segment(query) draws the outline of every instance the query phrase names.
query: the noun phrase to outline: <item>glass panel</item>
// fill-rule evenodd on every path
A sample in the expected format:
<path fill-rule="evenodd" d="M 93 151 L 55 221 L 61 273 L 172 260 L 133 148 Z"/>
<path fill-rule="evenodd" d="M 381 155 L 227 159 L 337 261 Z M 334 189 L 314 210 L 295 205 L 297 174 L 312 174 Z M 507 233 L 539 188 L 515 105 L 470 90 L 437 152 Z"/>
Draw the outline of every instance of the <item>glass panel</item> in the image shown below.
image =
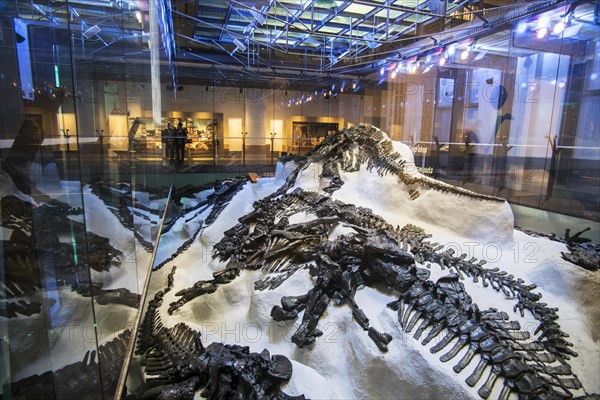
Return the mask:
<path fill-rule="evenodd" d="M 483 193 L 502 197 L 513 203 L 591 218 L 599 219 L 597 186 L 599 152 L 597 122 L 597 113 L 590 111 L 598 107 L 598 28 L 573 22 L 555 30 L 558 10 L 545 14 L 552 23 L 547 34 L 543 36 L 537 18 L 474 40 L 461 41 L 443 49 L 441 53 L 425 55 L 419 59 L 405 61 L 396 79 L 391 79 L 391 71 L 386 71 L 384 78 L 391 85 L 393 110 L 390 131 L 413 147 L 417 163 L 423 171 L 443 180 Z M 374 107 L 371 98 L 367 98 L 367 113 Z M 589 8 L 583 6 L 580 11 L 583 18 Z"/>
<path fill-rule="evenodd" d="M 2 154 L 2 253 L 2 303 L 3 349 L 2 386 L 5 397 L 32 398 L 43 396 L 62 399 L 90 396 L 110 398 L 114 396 L 121 366 L 127 353 L 129 334 L 138 313 L 140 296 L 151 259 L 164 200 L 164 185 L 171 181 L 160 176 L 160 154 L 151 108 L 156 96 L 151 87 L 148 45 L 148 10 L 116 4 L 97 4 L 92 8 L 82 3 L 41 3 L 13 3 L 20 8 L 2 7 L 0 52 L 6 61 L 1 78 L 10 77 L 13 93 L 3 90 L 0 102 Z"/>
<path fill-rule="evenodd" d="M 95 318 L 96 306 L 90 297 L 94 274 L 111 268 L 113 256 L 119 251 L 103 237 L 94 235 L 86 229 L 85 207 L 82 198 L 82 178 L 78 152 L 84 141 L 79 139 L 72 58 L 73 44 L 66 9 L 49 18 L 45 8 L 33 8 L 15 2 L 2 5 L 0 55 L 3 64 L 0 102 L 1 140 L 1 238 L 0 263 L 2 338 L 2 390 L 5 397 L 18 396 L 29 398 L 39 397 L 40 393 L 55 398 L 70 398 L 74 392 L 68 390 L 72 378 L 58 374 L 45 374 L 45 380 L 34 385 L 27 377 L 61 369 L 67 365 L 81 360 L 87 351 L 97 351 L 100 337 Z M 91 382 L 101 382 L 101 370 L 98 364 L 89 365 L 82 373 Z M 102 389 L 97 383 L 91 389 L 98 394 Z"/>

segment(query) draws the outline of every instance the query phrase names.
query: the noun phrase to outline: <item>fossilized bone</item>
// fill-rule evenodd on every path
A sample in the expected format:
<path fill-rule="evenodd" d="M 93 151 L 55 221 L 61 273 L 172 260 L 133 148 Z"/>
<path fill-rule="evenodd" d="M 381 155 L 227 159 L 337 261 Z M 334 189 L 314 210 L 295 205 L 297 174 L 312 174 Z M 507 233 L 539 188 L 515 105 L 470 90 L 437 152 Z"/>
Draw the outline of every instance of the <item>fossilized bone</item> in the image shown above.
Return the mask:
<path fill-rule="evenodd" d="M 6 302 L 4 301 L 0 302 L 0 316 L 8 318 L 16 318 L 18 313 L 25 316 L 30 316 L 39 313 L 41 310 L 42 304 L 38 302 L 28 302 L 21 300 L 17 302 Z"/>
<path fill-rule="evenodd" d="M 241 178 L 228 179 L 220 181 L 216 181 L 210 184 L 213 189 L 213 193 L 208 196 L 206 200 L 198 203 L 201 204 L 184 211 L 189 212 L 199 209 L 194 216 L 186 220 L 186 223 L 199 216 L 212 207 L 207 217 L 200 222 L 199 226 L 189 239 L 188 239 L 169 257 L 153 267 L 156 271 L 174 259 L 188 248 L 195 241 L 197 237 L 203 230 L 214 222 L 236 194 L 243 188 L 245 184 L 249 182 L 248 178 L 243 177 Z M 207 185 L 201 188 L 206 189 Z"/>
<path fill-rule="evenodd" d="M 25 400 L 51 397 L 69 399 L 108 398 L 114 396 L 118 378 L 123 362 L 131 332 L 127 329 L 109 342 L 98 347 L 98 351 L 87 351 L 82 361 L 68 365 L 55 371 L 48 371 L 40 375 L 33 375 L 15 382 L 11 383 L 10 399 Z"/>
<path fill-rule="evenodd" d="M 555 233 L 546 234 L 522 228 L 515 224 L 515 228 L 531 236 L 538 237 L 543 237 L 565 244 L 567 247 L 568 252 L 560 252 L 563 259 L 590 271 L 597 271 L 600 267 L 600 244 L 592 242 L 590 239 L 580 236 L 591 229 L 588 227 L 572 235 L 570 233 L 570 229 L 565 229 L 565 234 L 563 238 L 558 237 Z"/>
<path fill-rule="evenodd" d="M 282 189 L 276 192 L 273 196 L 279 196 L 292 187 L 298 175 L 311 164 L 323 162 L 323 169 L 321 177 L 330 179 L 330 184 L 322 190 L 330 193 L 340 188 L 344 183 L 339 174 L 340 169 L 349 172 L 359 170 L 363 163 L 368 170 L 374 170 L 380 175 L 393 174 L 405 185 L 418 186 L 456 195 L 501 202 L 503 199 L 474 192 L 420 175 L 411 175 L 405 170 L 406 164 L 399 153 L 393 151 L 392 142 L 385 137 L 382 131 L 373 126 L 361 124 L 357 126 L 341 130 L 327 137 L 308 154 L 305 159 L 295 160 L 300 166 L 290 175 Z M 416 198 L 411 194 L 411 199 Z"/>
<path fill-rule="evenodd" d="M 145 250 L 149 252 L 153 251 L 154 245 L 148 241 L 135 229 L 134 222 L 134 215 L 148 220 L 148 223 L 152 223 L 148 217 L 135 209 L 139 209 L 151 214 L 155 215 L 157 221 L 159 218 L 160 210 L 151 208 L 137 201 L 135 197 L 135 187 L 128 183 L 121 183 L 115 184 L 99 180 L 89 185 L 91 191 L 103 201 L 111 213 L 116 216 L 119 221 L 124 227 L 133 232 L 136 239 Z"/>
<path fill-rule="evenodd" d="M 32 292 L 41 287 L 39 269 L 52 268 L 58 285 L 71 285 L 77 281 L 77 268 L 85 268 L 83 263 L 89 262 L 89 267 L 97 271 L 107 271 L 113 266 L 120 266 L 123 253 L 111 245 L 109 239 L 89 232 L 85 232 L 83 224 L 68 218 L 68 216 L 82 214 L 82 208 L 73 208 L 56 200 L 37 205 L 23 200 L 15 196 L 10 195 L 2 197 L 2 226 L 12 230 L 9 240 L 2 241 L 5 270 L 5 278 L 0 285 L 6 297 L 18 296 Z M 69 235 L 77 243 L 86 243 L 87 245 L 74 248 L 72 244 L 61 242 L 58 235 Z"/>
<path fill-rule="evenodd" d="M 103 284 L 100 282 L 94 282 L 90 284 L 76 283 L 71 286 L 72 290 L 85 297 L 92 297 L 97 303 L 102 305 L 111 304 L 120 304 L 135 308 L 139 306 L 140 296 L 139 294 L 133 293 L 128 289 L 124 288 L 110 289 L 102 289 Z"/>
<path fill-rule="evenodd" d="M 292 377 L 292 364 L 286 357 L 279 355 L 271 356 L 266 349 L 259 353 L 251 353 L 248 347 L 213 342 L 205 348 L 200 339 L 200 333 L 193 330 L 184 323 L 180 323 L 172 328 L 167 328 L 162 324 L 158 309 L 162 304 L 164 295 L 172 289 L 174 273 L 177 267 L 173 267 L 167 279 L 168 283 L 165 289 L 157 292 L 149 304 L 140 328 L 137 351 L 142 358 L 141 362 L 147 377 L 148 387 L 140 389 L 141 393 L 129 394 L 127 400 L 161 398 L 193 399 L 196 391 L 203 388 L 201 395 L 208 399 L 257 399 L 303 400 L 304 396 L 290 396 L 281 391 L 280 386 Z"/>

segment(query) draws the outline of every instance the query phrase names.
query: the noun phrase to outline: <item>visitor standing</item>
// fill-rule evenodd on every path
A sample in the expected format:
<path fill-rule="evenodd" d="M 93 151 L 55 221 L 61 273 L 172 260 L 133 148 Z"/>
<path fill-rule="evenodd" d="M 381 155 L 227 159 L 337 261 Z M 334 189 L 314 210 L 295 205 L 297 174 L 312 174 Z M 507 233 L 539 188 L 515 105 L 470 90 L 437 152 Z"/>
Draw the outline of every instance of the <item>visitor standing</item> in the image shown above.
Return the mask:
<path fill-rule="evenodd" d="M 188 135 L 187 129 L 183 126 L 182 122 L 179 122 L 176 133 L 176 162 L 178 165 L 182 165 L 184 161 L 185 155 L 185 146 L 187 139 L 187 133 Z"/>
<path fill-rule="evenodd" d="M 161 132 L 161 136 L 164 152 L 165 161 L 171 164 L 174 162 L 174 153 L 173 142 L 174 130 L 172 125 L 169 122 L 166 129 Z"/>

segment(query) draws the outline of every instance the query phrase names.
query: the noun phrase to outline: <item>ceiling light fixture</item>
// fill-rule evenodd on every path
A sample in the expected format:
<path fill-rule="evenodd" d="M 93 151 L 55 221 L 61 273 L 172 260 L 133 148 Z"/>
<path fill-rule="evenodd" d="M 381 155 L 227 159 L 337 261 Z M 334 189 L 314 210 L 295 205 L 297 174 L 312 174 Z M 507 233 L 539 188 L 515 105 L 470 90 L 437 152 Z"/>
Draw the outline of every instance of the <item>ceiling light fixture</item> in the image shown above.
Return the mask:
<path fill-rule="evenodd" d="M 547 35 L 548 31 L 548 30 L 545 26 L 537 31 L 536 36 L 538 39 L 542 39 Z"/>
<path fill-rule="evenodd" d="M 559 35 L 563 32 L 565 28 L 565 23 L 562 21 L 558 21 L 560 22 L 556 23 L 553 29 L 553 33 L 557 35 Z"/>
<path fill-rule="evenodd" d="M 550 20 L 549 16 L 545 15 L 542 15 L 538 20 L 537 25 L 538 23 L 538 27 L 542 28 L 546 28 L 549 26 Z"/>
<path fill-rule="evenodd" d="M 247 48 L 245 44 L 240 41 L 236 38 L 234 38 L 233 42 L 236 46 L 236 48 L 242 51 L 245 51 Z"/>
<path fill-rule="evenodd" d="M 522 34 L 526 32 L 527 28 L 527 23 L 523 21 L 520 21 L 517 26 L 516 31 L 518 34 Z"/>

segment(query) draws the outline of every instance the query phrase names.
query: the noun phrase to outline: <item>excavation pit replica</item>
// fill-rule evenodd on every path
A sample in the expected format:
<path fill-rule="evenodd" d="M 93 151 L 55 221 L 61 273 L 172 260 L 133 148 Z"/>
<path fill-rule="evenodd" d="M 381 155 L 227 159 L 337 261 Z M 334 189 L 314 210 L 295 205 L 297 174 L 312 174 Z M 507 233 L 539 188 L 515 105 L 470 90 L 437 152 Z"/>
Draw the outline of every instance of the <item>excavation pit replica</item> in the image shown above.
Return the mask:
<path fill-rule="evenodd" d="M 596 275 L 577 266 L 560 257 L 565 245 L 515 231 L 510 209 L 503 199 L 477 194 L 418 174 L 408 147 L 391 141 L 376 127 L 362 125 L 332 134 L 304 159 L 291 158 L 279 164 L 276 182 L 253 184 L 244 179 L 220 182 L 202 203 L 204 208 L 183 213 L 161 240 L 171 251 L 160 253 L 155 265 L 177 265 L 177 270 L 162 268 L 153 273 L 159 298 L 150 302 L 137 347 L 146 381 L 138 386 L 137 393 L 157 393 L 156 381 L 169 390 L 194 387 L 210 399 L 242 395 L 246 398 L 285 398 L 303 395 L 307 398 L 523 398 L 567 398 L 597 392 L 598 350 L 593 331 L 598 319 L 592 305 L 576 305 L 587 294 L 561 291 L 563 285 L 599 287 Z M 234 362 L 212 369 L 193 360 L 217 359 L 210 347 L 247 346 Z M 270 362 L 269 353 L 289 367 L 278 382 L 260 372 Z M 186 357 L 164 356 L 169 350 L 161 345 L 181 341 Z M 238 369 L 264 350 L 263 367 Z M 265 392 L 242 389 L 256 378 L 255 387 L 268 388 Z M 197 339 L 197 347 L 184 345 L 191 335 Z M 517 258 L 511 247 L 524 253 Z M 533 277 L 543 278 L 538 287 Z"/>
<path fill-rule="evenodd" d="M 598 247 L 594 244 L 552 240 L 515 229 L 511 209 L 503 199 L 479 194 L 429 178 L 417 172 L 410 149 L 373 126 L 360 125 L 330 135 L 305 158 L 289 157 L 279 163 L 275 179 L 262 179 L 255 183 L 244 177 L 176 191 L 158 246 L 146 304 L 127 383 L 127 399 L 178 398 L 302 399 L 373 398 L 568 398 L 600 393 L 600 350 L 598 344 L 599 277 L 594 270 Z"/>

